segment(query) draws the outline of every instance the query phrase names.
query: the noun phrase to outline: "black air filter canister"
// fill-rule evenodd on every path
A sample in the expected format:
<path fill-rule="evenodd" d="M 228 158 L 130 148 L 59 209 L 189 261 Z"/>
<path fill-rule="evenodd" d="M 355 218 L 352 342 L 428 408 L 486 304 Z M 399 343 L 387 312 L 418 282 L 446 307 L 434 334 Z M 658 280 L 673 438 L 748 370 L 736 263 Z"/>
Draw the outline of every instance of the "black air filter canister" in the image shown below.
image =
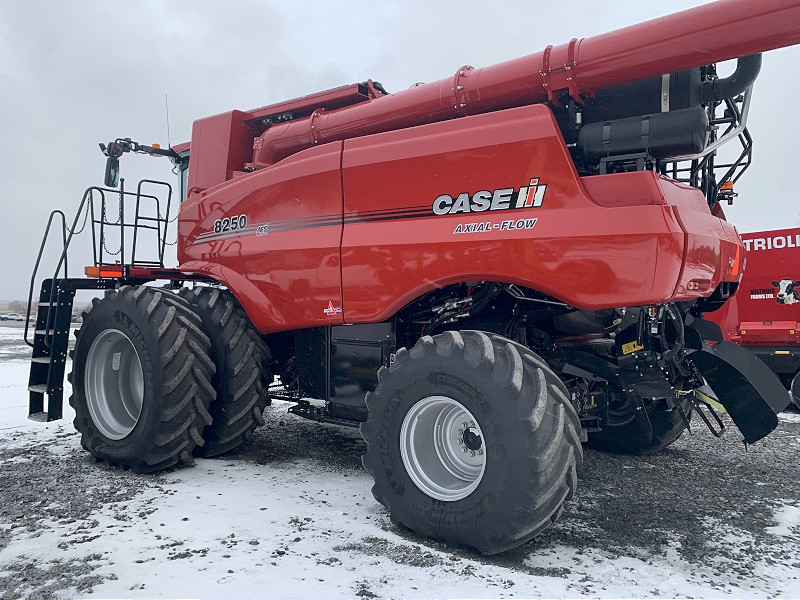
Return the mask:
<path fill-rule="evenodd" d="M 588 156 L 601 157 L 646 152 L 655 158 L 662 159 L 677 156 L 698 153 L 706 147 L 709 135 L 709 124 L 706 111 L 700 107 L 679 110 L 613 120 L 586 125 L 579 132 L 578 143 L 581 150 Z"/>

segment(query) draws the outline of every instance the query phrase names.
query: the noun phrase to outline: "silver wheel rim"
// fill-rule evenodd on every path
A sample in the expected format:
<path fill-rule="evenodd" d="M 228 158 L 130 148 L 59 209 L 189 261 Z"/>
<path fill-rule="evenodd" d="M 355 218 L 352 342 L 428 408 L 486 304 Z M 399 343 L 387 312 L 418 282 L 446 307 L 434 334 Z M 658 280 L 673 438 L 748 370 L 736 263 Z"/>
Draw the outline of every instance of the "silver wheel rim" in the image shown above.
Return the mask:
<path fill-rule="evenodd" d="M 129 337 L 119 330 L 109 329 L 104 331 L 93 341 L 88 353 L 84 380 L 88 408 L 93 422 L 97 429 L 106 437 L 113 440 L 119 440 L 129 435 L 136 425 L 141 415 L 144 392 L 143 372 L 139 356 Z"/>
<path fill-rule="evenodd" d="M 483 435 L 476 419 L 460 402 L 445 396 L 431 396 L 418 401 L 405 416 L 400 430 L 400 452 L 406 471 L 418 488 L 430 497 L 445 501 L 456 501 L 467 497 L 477 488 L 481 481 L 486 468 L 486 449 Z"/>

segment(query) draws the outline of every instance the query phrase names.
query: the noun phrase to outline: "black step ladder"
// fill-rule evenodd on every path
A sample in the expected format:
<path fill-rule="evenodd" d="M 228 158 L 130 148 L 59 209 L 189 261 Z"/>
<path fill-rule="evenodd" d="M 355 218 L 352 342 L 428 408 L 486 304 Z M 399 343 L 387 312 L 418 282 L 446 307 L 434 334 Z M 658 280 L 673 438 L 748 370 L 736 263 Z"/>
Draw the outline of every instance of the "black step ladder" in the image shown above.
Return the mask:
<path fill-rule="evenodd" d="M 33 341 L 32 360 L 28 387 L 29 393 L 29 419 L 47 422 L 62 418 L 63 392 L 63 383 L 68 351 L 70 327 L 75 290 L 67 279 L 57 280 L 48 279 L 43 282 L 40 294 Z M 46 411 L 44 397 L 46 393 L 48 398 Z"/>

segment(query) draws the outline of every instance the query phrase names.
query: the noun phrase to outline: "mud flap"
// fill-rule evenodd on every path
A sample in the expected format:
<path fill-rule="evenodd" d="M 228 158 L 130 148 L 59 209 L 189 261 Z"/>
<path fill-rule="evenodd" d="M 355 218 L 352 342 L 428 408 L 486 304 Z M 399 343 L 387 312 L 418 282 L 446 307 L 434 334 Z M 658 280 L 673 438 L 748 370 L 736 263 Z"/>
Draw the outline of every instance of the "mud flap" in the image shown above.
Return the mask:
<path fill-rule="evenodd" d="M 722 341 L 718 343 L 703 343 L 703 350 L 692 353 L 688 358 L 699 370 L 712 390 L 743 435 L 747 443 L 753 443 L 768 435 L 778 424 L 777 414 L 786 408 L 789 403 L 788 393 L 774 373 L 753 353 L 732 343 Z"/>

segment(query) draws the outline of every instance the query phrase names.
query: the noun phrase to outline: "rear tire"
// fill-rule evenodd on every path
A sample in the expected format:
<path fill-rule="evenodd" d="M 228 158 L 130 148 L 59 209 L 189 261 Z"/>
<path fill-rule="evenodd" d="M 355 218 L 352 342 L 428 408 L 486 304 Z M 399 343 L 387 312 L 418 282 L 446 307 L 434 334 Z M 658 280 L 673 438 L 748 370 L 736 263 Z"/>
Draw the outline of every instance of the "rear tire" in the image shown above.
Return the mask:
<path fill-rule="evenodd" d="M 678 409 L 669 409 L 665 400 L 659 400 L 646 410 L 652 427 L 653 435 L 650 439 L 634 417 L 635 403 L 627 401 L 614 412 L 601 431 L 589 433 L 586 447 L 598 450 L 620 454 L 645 455 L 661 451 L 676 441 L 687 427 Z M 680 399 L 680 405 L 690 421 L 692 413 L 691 402 L 687 399 Z"/>
<path fill-rule="evenodd" d="M 263 412 L 268 403 L 268 395 L 263 382 L 272 380 L 268 365 L 271 359 L 269 350 L 233 296 L 225 290 L 209 287 L 200 287 L 192 289 L 183 288 L 179 294 L 193 306 L 202 320 L 204 330 L 211 338 L 211 357 L 217 367 L 212 382 L 217 394 L 210 410 L 213 421 L 203 432 L 205 444 L 195 449 L 195 454 L 204 457 L 216 456 L 233 450 L 251 438 L 255 427 L 264 424 Z"/>
<path fill-rule="evenodd" d="M 451 544 L 474 548 L 483 554 L 496 554 L 520 545 L 544 530 L 561 514 L 565 502 L 571 498 L 577 485 L 577 471 L 582 463 L 579 421 L 562 383 L 539 357 L 527 348 L 499 336 L 478 331 L 451 331 L 421 338 L 410 351 L 401 348 L 391 369 L 380 369 L 377 390 L 367 395 L 369 418 L 360 428 L 368 448 L 361 460 L 374 479 L 373 496 L 389 509 L 392 520 L 425 536 L 436 538 Z"/>
<path fill-rule="evenodd" d="M 69 400 L 76 413 L 74 424 L 81 435 L 81 443 L 95 458 L 139 472 L 156 472 L 181 462 L 192 463 L 192 449 L 204 443 L 201 432 L 211 421 L 209 409 L 215 393 L 210 381 L 215 369 L 209 355 L 210 341 L 201 330 L 200 319 L 184 300 L 164 290 L 142 286 L 123 288 L 93 302 L 92 310 L 83 314 L 83 324 L 77 334 L 72 373 L 73 394 Z"/>
<path fill-rule="evenodd" d="M 792 402 L 796 408 L 800 409 L 800 370 L 794 376 L 791 382 L 790 391 L 790 397 Z"/>

